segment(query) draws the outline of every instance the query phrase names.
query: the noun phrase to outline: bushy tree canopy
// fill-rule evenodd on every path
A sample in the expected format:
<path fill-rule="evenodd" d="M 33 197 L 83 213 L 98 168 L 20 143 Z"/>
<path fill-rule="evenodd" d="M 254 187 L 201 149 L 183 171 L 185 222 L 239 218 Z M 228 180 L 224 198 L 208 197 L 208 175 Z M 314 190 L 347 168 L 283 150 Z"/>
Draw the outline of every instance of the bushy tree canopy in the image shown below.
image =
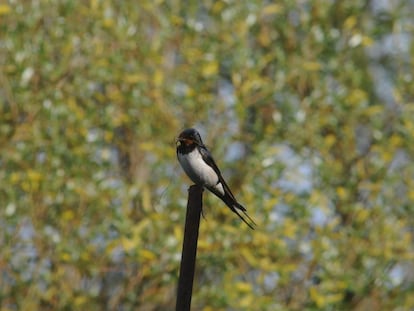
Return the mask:
<path fill-rule="evenodd" d="M 193 302 L 193 310 L 398 310 L 414 309 L 414 243 L 414 128 L 413 37 L 412 6 L 404 1 L 174 1 L 16 1 L 0 4 L 0 203 L 0 310 L 173 310 L 182 240 L 188 181 L 175 159 L 175 136 L 184 128 L 195 125 L 201 132 L 235 194 L 259 226 L 253 232 L 212 195 L 204 193 L 204 219 L 201 223 Z"/>

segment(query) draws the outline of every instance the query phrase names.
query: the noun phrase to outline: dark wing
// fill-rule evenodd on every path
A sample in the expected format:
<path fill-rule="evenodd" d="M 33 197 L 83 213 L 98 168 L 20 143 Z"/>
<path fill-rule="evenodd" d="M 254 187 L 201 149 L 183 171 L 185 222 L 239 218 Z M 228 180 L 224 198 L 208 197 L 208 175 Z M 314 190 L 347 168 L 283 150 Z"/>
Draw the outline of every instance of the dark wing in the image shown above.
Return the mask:
<path fill-rule="evenodd" d="M 236 201 L 235 197 L 234 196 L 225 181 L 221 174 L 221 173 L 213 158 L 211 154 L 205 146 L 198 146 L 200 152 L 204 161 L 215 171 L 219 178 L 220 183 L 222 184 L 225 191 L 226 192 L 230 195 L 230 197 Z"/>
<path fill-rule="evenodd" d="M 230 189 L 222 176 L 220 171 L 213 158 L 211 154 L 205 146 L 198 146 L 201 155 L 203 160 L 215 171 L 218 176 L 219 180 L 223 187 L 226 194 L 223 196 L 217 191 L 214 188 L 208 189 L 224 201 L 232 211 L 238 215 L 250 228 L 254 230 L 254 225 L 256 225 L 254 221 L 250 217 L 247 213 L 246 209 L 242 204 L 238 203 Z M 245 219 L 236 209 L 236 208 L 240 209 L 247 218 L 249 219 L 251 223 L 245 220 Z"/>
<path fill-rule="evenodd" d="M 211 154 L 205 146 L 202 146 L 198 145 L 197 147 L 199 151 L 202 156 L 203 160 L 211 167 L 212 167 L 215 172 L 220 176 L 221 176 L 221 173 L 214 160 Z"/>

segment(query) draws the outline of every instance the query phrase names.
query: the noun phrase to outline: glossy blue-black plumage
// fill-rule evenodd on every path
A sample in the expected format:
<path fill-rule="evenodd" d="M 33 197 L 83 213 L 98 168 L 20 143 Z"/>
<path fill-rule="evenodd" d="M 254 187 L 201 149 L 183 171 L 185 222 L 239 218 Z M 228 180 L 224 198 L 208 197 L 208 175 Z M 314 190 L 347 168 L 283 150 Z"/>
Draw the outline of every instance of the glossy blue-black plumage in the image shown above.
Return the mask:
<path fill-rule="evenodd" d="M 223 177 L 217 165 L 209 151 L 203 143 L 200 135 L 197 130 L 190 128 L 181 132 L 177 140 L 180 143 L 177 147 L 177 156 L 180 163 L 184 170 L 192 181 L 203 186 L 218 197 L 252 229 L 254 229 L 255 222 L 248 216 L 245 207 L 238 203 Z M 239 212 L 240 210 L 249 221 L 246 220 Z"/>

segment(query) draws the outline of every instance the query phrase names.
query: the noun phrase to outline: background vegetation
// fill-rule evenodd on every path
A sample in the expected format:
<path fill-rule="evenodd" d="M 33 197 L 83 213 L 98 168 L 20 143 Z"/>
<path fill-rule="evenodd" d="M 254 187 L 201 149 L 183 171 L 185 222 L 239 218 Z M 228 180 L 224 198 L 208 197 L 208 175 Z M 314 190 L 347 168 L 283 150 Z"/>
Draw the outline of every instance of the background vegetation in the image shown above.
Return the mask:
<path fill-rule="evenodd" d="M 201 225 L 193 303 L 193 310 L 414 310 L 414 203 L 414 161 L 413 1 L 231 1 L 71 1 L 4 1 L 0 5 L 0 203 L 0 310 L 172 310 L 174 306 L 188 183 L 176 161 L 174 138 L 185 127 L 196 126 L 202 133 L 238 197 L 258 224 L 258 230 L 251 231 L 214 197 L 204 193 L 205 218 Z"/>

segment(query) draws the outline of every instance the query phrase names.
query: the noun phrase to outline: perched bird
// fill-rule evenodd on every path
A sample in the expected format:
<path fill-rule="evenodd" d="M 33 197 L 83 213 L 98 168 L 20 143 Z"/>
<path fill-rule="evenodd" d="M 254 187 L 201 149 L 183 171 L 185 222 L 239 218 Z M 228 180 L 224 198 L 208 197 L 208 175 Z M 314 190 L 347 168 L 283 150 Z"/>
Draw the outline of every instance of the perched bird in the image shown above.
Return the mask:
<path fill-rule="evenodd" d="M 238 203 L 225 181 L 211 154 L 203 143 L 200 135 L 196 129 L 192 128 L 188 128 L 181 132 L 177 140 L 177 157 L 183 169 L 188 176 L 195 184 L 203 186 L 218 197 L 235 213 L 252 229 L 254 229 L 255 222 L 249 217 L 244 206 Z M 244 214 L 242 216 L 240 212 Z"/>

